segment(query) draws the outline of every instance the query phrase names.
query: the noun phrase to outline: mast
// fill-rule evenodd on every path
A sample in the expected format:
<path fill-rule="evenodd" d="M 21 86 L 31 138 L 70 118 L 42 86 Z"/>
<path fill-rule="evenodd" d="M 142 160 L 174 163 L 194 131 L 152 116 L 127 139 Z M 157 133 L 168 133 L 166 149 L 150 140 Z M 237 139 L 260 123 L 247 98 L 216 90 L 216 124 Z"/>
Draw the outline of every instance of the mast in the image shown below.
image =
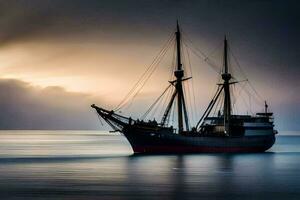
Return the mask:
<path fill-rule="evenodd" d="M 177 55 L 177 70 L 173 72 L 176 78 L 176 85 L 175 85 L 177 93 L 177 97 L 178 117 L 178 133 L 182 133 L 183 129 L 183 109 L 184 111 L 185 120 L 186 126 L 187 131 L 188 129 L 188 120 L 186 108 L 184 98 L 182 84 L 182 79 L 184 75 L 184 70 L 182 69 L 181 56 L 181 35 L 178 22 L 177 20 L 177 28 L 176 35 Z"/>
<path fill-rule="evenodd" d="M 179 25 L 177 20 L 177 29 L 175 33 L 176 37 L 177 55 L 177 69 L 174 71 L 174 75 L 177 79 L 173 81 L 169 81 L 171 84 L 175 86 L 175 90 L 167 107 L 162 118 L 161 125 L 163 125 L 164 126 L 166 121 L 168 117 L 172 106 L 177 95 L 178 120 L 178 132 L 179 134 L 183 132 L 184 128 L 183 127 L 183 120 L 184 120 L 187 132 L 189 130 L 189 126 L 187 109 L 185 104 L 185 100 L 183 92 L 182 82 L 191 78 L 183 78 L 184 76 L 184 70 L 182 69 L 181 56 L 181 35 Z"/>
<path fill-rule="evenodd" d="M 227 40 L 225 35 L 224 44 L 224 71 L 222 75 L 222 79 L 224 80 L 223 87 L 224 85 L 224 104 L 223 108 L 224 120 L 224 129 L 225 127 L 224 133 L 227 135 L 229 135 L 230 130 L 230 125 L 231 107 L 230 89 L 229 86 L 230 85 L 229 80 L 231 79 L 231 75 L 232 74 L 228 73 L 228 58 L 227 51 L 228 49 L 227 44 Z"/>

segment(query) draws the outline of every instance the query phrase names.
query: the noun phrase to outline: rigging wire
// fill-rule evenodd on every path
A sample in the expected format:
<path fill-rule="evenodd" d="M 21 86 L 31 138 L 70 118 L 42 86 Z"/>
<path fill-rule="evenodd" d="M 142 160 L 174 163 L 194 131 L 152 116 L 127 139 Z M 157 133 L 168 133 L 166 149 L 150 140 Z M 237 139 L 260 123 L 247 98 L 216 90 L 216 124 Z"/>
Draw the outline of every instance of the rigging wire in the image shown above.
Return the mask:
<path fill-rule="evenodd" d="M 219 110 L 219 112 L 222 108 L 223 96 L 222 94 L 219 99 L 218 97 L 216 104 L 215 103 L 215 108 L 212 116 L 215 116 L 216 111 Z M 220 107 L 218 110 L 219 105 Z"/>
<path fill-rule="evenodd" d="M 176 44 L 174 41 L 173 49 L 172 60 L 170 70 L 169 80 L 171 81 L 173 78 L 174 73 L 176 66 Z M 171 91 L 170 89 L 163 103 L 162 108 L 164 109 L 161 109 L 159 116 L 163 116 L 164 112 L 165 112 L 164 108 L 165 108 L 172 95 L 174 92 L 174 87 L 171 87 Z"/>
<path fill-rule="evenodd" d="M 163 56 L 164 57 L 168 50 L 168 48 L 170 44 L 169 42 L 169 44 L 164 50 L 159 58 L 153 66 L 150 72 L 147 76 L 144 81 L 139 87 L 133 95 L 131 99 L 130 103 L 127 104 L 126 108 L 126 109 L 130 107 L 132 104 L 134 100 L 139 93 L 143 88 L 149 79 L 156 70 L 162 60 Z M 118 109 L 118 110 L 125 106 L 126 104 L 125 104 Z"/>
<path fill-rule="evenodd" d="M 236 104 L 237 102 L 238 97 L 242 94 L 241 93 L 246 85 L 246 82 L 244 82 L 244 83 L 241 87 L 240 85 L 240 89 L 237 93 L 237 95 L 235 99 L 232 104 Z"/>
<path fill-rule="evenodd" d="M 254 97 L 253 100 L 255 100 L 256 103 L 260 105 L 261 103 L 262 102 L 258 99 L 257 98 L 256 96 L 251 94 L 251 93 L 247 87 L 245 87 L 244 90 L 246 94 Z M 248 83 L 247 86 L 249 86 L 250 87 Z"/>
<path fill-rule="evenodd" d="M 232 101 L 236 101 L 236 97 L 235 92 L 236 91 L 235 88 L 235 84 L 234 84 L 229 88 L 232 95 L 231 108 L 231 113 L 234 114 L 236 110 L 235 106 L 236 105 L 232 103 Z"/>
<path fill-rule="evenodd" d="M 196 103 L 196 99 L 195 94 L 194 83 L 193 72 L 191 62 L 189 51 L 189 50 L 187 47 L 186 49 L 188 61 L 188 65 L 191 76 L 192 77 L 191 84 L 192 91 L 191 92 L 193 96 L 193 105 L 191 107 L 193 119 L 194 121 L 196 118 L 196 114 L 197 116 L 196 112 L 197 110 Z"/>
<path fill-rule="evenodd" d="M 170 69 L 170 74 L 169 81 L 170 79 L 171 81 L 174 74 L 175 69 L 176 65 L 175 67 L 176 57 L 176 44 L 174 41 L 173 52 L 172 57 L 172 61 Z M 174 87 L 172 87 L 171 90 L 169 90 L 168 94 L 167 94 L 162 106 L 162 108 L 165 108 L 172 95 L 174 91 Z M 163 113 L 166 111 L 163 109 L 161 109 L 159 116 L 163 116 Z"/>
<path fill-rule="evenodd" d="M 173 77 L 176 66 L 175 62 L 176 64 L 176 44 L 174 41 L 173 50 L 172 59 L 172 63 L 170 69 L 170 75 L 169 80 L 172 80 L 172 76 Z"/>
<path fill-rule="evenodd" d="M 105 126 L 104 125 L 102 121 L 101 118 L 97 112 L 96 113 L 96 114 L 100 122 L 101 126 Z"/>
<path fill-rule="evenodd" d="M 169 80 L 171 80 L 175 66 L 176 54 L 176 43 L 174 42 L 173 48 L 172 63 L 170 69 L 170 76 Z M 162 108 L 164 108 L 166 104 L 168 99 L 170 99 L 171 96 L 173 92 L 173 88 L 170 90 L 168 90 L 169 89 L 171 85 L 169 85 L 165 91 L 162 93 L 165 93 L 167 89 L 167 94 L 168 95 L 162 95 L 164 94 L 160 95 L 167 98 L 163 98 L 164 100 L 162 106 Z M 159 105 L 157 106 L 156 107 L 152 113 L 151 118 L 155 115 L 157 108 L 158 110 Z M 161 109 L 160 112 L 159 116 L 161 116 L 164 110 L 165 109 Z M 146 115 L 145 116 L 146 112 L 143 116 L 145 117 L 143 118 L 146 118 L 148 114 Z M 156 102 L 153 104 L 157 103 L 159 102 Z M 150 109 L 149 112 L 151 111 Z"/>
<path fill-rule="evenodd" d="M 189 85 L 186 80 L 185 82 L 184 80 L 183 85 L 183 93 L 186 105 L 186 111 L 188 115 L 190 114 L 189 110 L 191 110 L 191 116 L 187 117 L 190 119 L 194 120 L 193 117 L 193 110 L 191 102 L 190 89 Z M 180 47 L 182 48 L 182 59 L 184 64 L 183 66 L 186 73 L 185 77 L 188 77 L 190 75 L 190 71 L 185 67 L 187 62 L 187 58 L 186 58 L 184 46 Z"/>
<path fill-rule="evenodd" d="M 237 114 L 239 113 L 239 110 L 237 105 L 235 104 L 233 104 L 233 105 L 235 109 Z M 238 95 L 239 95 L 236 91 L 236 96 L 235 101 L 237 101 Z M 235 86 L 234 85 L 234 89 L 237 90 Z"/>
<path fill-rule="evenodd" d="M 223 46 L 223 41 L 218 44 L 220 45 L 216 45 L 216 46 L 207 56 L 208 58 L 212 56 L 213 54 L 217 52 L 217 50 L 221 49 L 223 48 L 219 48 Z"/>
<path fill-rule="evenodd" d="M 185 32 L 183 32 L 183 35 L 187 42 L 183 41 L 184 44 L 191 49 L 192 52 L 198 57 L 209 65 L 212 69 L 218 73 L 219 73 L 218 67 L 219 68 L 217 64 L 213 63 L 215 62 L 208 57 L 210 56 L 208 56 L 193 44 L 193 43 L 189 38 Z M 190 43 L 187 43 L 188 42 Z"/>
<path fill-rule="evenodd" d="M 183 31 L 182 30 L 182 34 L 185 39 L 187 39 L 187 41 L 191 43 L 192 45 L 193 43 L 191 39 L 190 40 L 187 33 Z M 195 50 L 196 48 L 203 57 L 204 58 L 208 58 L 208 56 L 202 51 L 196 47 Z"/>
<path fill-rule="evenodd" d="M 173 93 L 174 89 L 174 87 L 171 87 L 170 91 L 169 89 L 166 95 L 164 96 L 167 98 L 164 98 L 164 101 L 162 105 L 162 109 L 160 110 L 159 117 L 162 117 L 165 111 L 164 108 L 166 108 L 168 101 L 168 99 L 169 101 Z"/>
<path fill-rule="evenodd" d="M 184 40 L 183 43 L 186 47 L 186 48 L 191 50 L 191 52 L 202 60 L 204 60 L 216 73 L 217 71 L 217 74 L 221 75 L 221 73 L 222 69 L 212 62 L 207 55 L 203 53 L 203 52 L 196 48 L 194 48 L 189 45 Z M 218 86 L 217 84 L 214 88 L 214 90 L 218 90 Z M 217 83 L 221 79 L 219 75 L 217 79 L 218 80 Z M 201 56 L 197 53 L 197 49 L 200 52 Z M 213 52 L 216 50 L 214 49 L 212 52 Z M 192 43 L 191 40 L 190 43 Z"/>
<path fill-rule="evenodd" d="M 229 52 L 231 53 L 231 54 L 235 62 L 240 70 L 241 73 L 244 78 L 247 79 L 249 85 L 254 92 L 256 94 L 260 101 L 264 102 L 264 99 L 262 97 L 255 88 L 252 83 L 253 82 L 250 82 L 246 75 L 246 74 L 242 68 L 238 60 L 235 55 L 231 49 L 231 47 Z"/>
<path fill-rule="evenodd" d="M 216 116 L 215 115 L 218 109 L 218 113 L 220 110 L 220 113 L 222 109 L 223 111 L 223 106 L 222 102 L 224 101 L 223 95 L 219 95 L 221 96 L 217 99 L 216 105 L 215 103 L 215 108 L 212 116 Z"/>
<path fill-rule="evenodd" d="M 163 92 L 154 102 L 142 116 L 141 119 L 145 119 L 146 116 L 150 113 L 153 108 L 161 99 L 168 90 L 170 88 L 171 84 L 169 85 L 168 86 Z"/>
<path fill-rule="evenodd" d="M 241 94 L 241 97 L 244 103 L 249 110 L 251 114 L 254 114 L 251 109 L 251 107 L 247 102 L 243 96 Z M 250 96 L 250 95 L 249 94 L 249 96 Z"/>
<path fill-rule="evenodd" d="M 252 102 L 251 104 L 252 100 L 251 102 L 251 96 L 249 94 L 249 102 L 250 108 L 250 112 L 253 113 L 252 110 Z"/>
<path fill-rule="evenodd" d="M 217 99 L 215 98 L 218 98 L 220 94 L 220 93 L 223 89 L 223 85 L 222 87 L 219 85 L 215 94 L 214 93 L 214 97 L 211 100 L 208 106 L 201 117 L 196 125 L 196 129 L 197 127 L 198 129 L 199 125 L 203 124 L 206 117 L 210 114 L 213 107 L 216 102 Z"/>
<path fill-rule="evenodd" d="M 164 91 L 156 100 L 149 108 L 146 112 L 142 117 L 142 119 L 145 119 L 150 112 L 153 111 L 151 115 L 151 117 L 155 115 L 157 110 L 160 106 L 159 104 L 164 98 L 163 105 L 167 102 L 165 101 L 169 98 L 165 98 L 163 97 L 171 95 L 169 88 L 171 87 L 171 83 Z M 175 53 L 176 43 L 174 43 L 173 50 L 173 57 L 171 66 L 170 80 L 172 77 L 173 73 L 173 69 L 175 65 L 175 60 L 176 58 Z M 163 110 L 164 109 L 161 109 L 161 113 Z M 167 47 L 166 51 L 168 49 Z M 168 93 L 167 94 L 167 95 L 164 94 Z"/>
<path fill-rule="evenodd" d="M 186 101 L 187 105 L 188 103 L 187 110 L 191 110 L 191 118 L 194 123 L 194 112 L 193 112 L 194 110 L 192 106 L 190 90 L 189 84 L 185 83 L 183 88 L 184 94 Z"/>
<path fill-rule="evenodd" d="M 215 64 L 207 57 L 203 57 L 203 56 L 198 54 L 194 47 L 191 46 L 187 43 L 183 42 L 185 46 L 186 45 L 189 49 L 190 47 L 191 52 L 205 62 L 216 72 L 219 73 L 218 67 L 219 68 L 216 64 Z"/>
<path fill-rule="evenodd" d="M 160 107 L 159 103 L 160 105 L 161 99 L 158 103 L 158 105 L 154 107 L 154 108 L 151 115 L 150 114 L 150 118 L 154 118 L 155 120 L 155 114 L 156 114 L 159 107 Z"/>
<path fill-rule="evenodd" d="M 156 64 L 159 59 L 160 61 L 161 56 L 165 54 L 164 53 L 170 44 L 175 38 L 175 37 L 172 33 L 168 39 L 166 43 L 164 44 L 162 49 L 159 52 L 155 58 L 152 62 L 146 69 L 142 75 L 134 85 L 131 90 L 130 90 L 116 107 L 114 110 L 117 111 L 121 109 L 126 103 L 130 97 L 139 86 L 139 84 L 141 84 L 143 80 L 147 75 L 147 73 L 151 72 L 151 71 Z"/>

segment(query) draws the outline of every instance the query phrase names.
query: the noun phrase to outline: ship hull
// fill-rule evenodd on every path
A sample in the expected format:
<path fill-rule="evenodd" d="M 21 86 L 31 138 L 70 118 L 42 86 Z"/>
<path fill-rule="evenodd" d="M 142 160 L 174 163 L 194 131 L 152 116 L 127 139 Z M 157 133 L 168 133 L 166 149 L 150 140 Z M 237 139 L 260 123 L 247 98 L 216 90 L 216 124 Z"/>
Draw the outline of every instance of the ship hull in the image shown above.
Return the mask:
<path fill-rule="evenodd" d="M 196 147 L 182 146 L 175 146 L 177 147 L 171 146 L 136 146 L 132 147 L 135 154 L 141 154 L 139 153 L 148 154 L 178 154 L 207 153 L 254 153 L 265 152 L 265 151 L 270 148 L 260 147 L 220 147 L 200 146 Z"/>
<path fill-rule="evenodd" d="M 250 136 L 236 137 L 220 137 L 198 136 L 187 136 L 165 132 L 163 131 L 151 133 L 147 132 L 140 131 L 134 130 L 136 131 L 125 131 L 123 132 L 125 136 L 129 142 L 135 154 L 171 154 L 194 153 L 248 153 L 263 152 L 267 150 L 272 147 L 275 142 L 275 135 Z"/>

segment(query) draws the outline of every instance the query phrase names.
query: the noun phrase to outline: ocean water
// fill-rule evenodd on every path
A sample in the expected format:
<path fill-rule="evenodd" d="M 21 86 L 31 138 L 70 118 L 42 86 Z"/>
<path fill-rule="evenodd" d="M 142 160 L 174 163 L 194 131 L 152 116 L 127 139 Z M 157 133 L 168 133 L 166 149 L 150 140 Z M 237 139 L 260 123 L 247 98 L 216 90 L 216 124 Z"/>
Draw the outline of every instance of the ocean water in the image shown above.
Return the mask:
<path fill-rule="evenodd" d="M 286 136 L 279 134 L 276 142 L 272 149 L 265 153 L 247 154 L 210 154 L 188 155 L 157 155 L 137 156 L 133 155 L 130 146 L 123 136 L 99 131 L 0 131 L 0 199 L 113 199 L 228 199 L 300 199 L 300 135 Z"/>

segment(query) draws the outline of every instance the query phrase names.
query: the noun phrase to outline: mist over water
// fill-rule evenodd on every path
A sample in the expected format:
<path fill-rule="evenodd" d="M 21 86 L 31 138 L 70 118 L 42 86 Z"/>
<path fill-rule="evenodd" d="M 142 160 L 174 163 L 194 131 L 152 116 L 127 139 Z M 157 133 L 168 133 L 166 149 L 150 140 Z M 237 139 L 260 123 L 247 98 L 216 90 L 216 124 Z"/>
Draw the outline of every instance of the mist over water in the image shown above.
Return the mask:
<path fill-rule="evenodd" d="M 253 199 L 298 199 L 300 195 L 300 136 L 278 136 L 274 147 L 265 153 L 253 154 L 209 154 L 187 155 L 155 155 L 139 156 L 133 155 L 130 146 L 124 137 L 119 135 L 110 135 L 106 132 L 88 131 L 0 131 L 0 199 L 7 199 L 150 199 Z"/>

